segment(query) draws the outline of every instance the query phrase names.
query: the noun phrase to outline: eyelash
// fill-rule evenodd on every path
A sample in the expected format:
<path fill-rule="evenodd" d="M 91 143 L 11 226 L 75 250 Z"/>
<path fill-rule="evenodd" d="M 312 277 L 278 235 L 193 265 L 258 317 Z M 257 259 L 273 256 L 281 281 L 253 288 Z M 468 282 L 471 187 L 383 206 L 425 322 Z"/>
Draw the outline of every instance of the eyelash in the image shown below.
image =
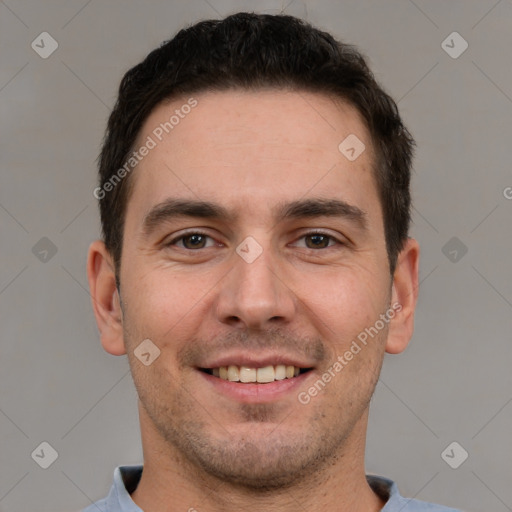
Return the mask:
<path fill-rule="evenodd" d="M 167 243 L 165 243 L 165 247 L 169 247 L 173 245 L 177 242 L 183 240 L 183 239 L 193 235 L 198 235 L 206 237 L 213 239 L 209 234 L 200 230 L 195 230 L 183 234 L 173 239 Z M 299 239 L 309 236 L 319 235 L 324 236 L 336 242 L 336 244 L 342 246 L 346 244 L 332 235 L 326 232 L 319 230 L 303 233 Z M 198 251 L 205 248 L 193 249 L 188 249 L 185 247 L 181 247 L 184 249 L 191 252 Z M 325 250 L 334 246 L 328 246 L 319 248 Z M 317 249 L 309 248 L 305 248 L 309 250 L 317 251 Z"/>

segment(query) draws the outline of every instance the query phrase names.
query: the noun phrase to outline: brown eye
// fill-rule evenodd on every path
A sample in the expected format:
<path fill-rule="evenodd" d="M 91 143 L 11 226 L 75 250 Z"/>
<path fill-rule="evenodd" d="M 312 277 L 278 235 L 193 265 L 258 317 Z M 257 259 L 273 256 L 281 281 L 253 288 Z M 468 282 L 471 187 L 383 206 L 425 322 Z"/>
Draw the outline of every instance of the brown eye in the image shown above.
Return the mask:
<path fill-rule="evenodd" d="M 206 240 L 205 236 L 201 234 L 190 234 L 192 235 L 187 235 L 182 238 L 184 246 L 188 249 L 192 249 L 203 248 Z"/>
<path fill-rule="evenodd" d="M 305 235 L 304 238 L 311 241 L 311 245 L 306 242 L 306 246 L 309 248 L 325 248 L 329 246 L 329 242 L 333 237 L 320 233 L 315 234 Z"/>
<path fill-rule="evenodd" d="M 165 245 L 168 247 L 175 245 L 182 248 L 190 250 L 194 250 L 206 248 L 208 239 L 213 240 L 210 236 L 204 233 L 198 232 L 190 232 L 175 238 Z M 213 245 L 211 242 L 209 246 Z"/>

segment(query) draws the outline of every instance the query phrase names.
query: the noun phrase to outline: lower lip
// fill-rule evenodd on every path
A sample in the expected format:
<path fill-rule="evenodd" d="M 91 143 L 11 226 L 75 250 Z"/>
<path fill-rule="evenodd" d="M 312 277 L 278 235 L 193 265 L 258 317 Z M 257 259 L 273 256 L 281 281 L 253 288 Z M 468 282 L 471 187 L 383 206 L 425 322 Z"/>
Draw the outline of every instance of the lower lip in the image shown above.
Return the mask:
<path fill-rule="evenodd" d="M 198 370 L 208 384 L 212 386 L 216 392 L 243 403 L 268 403 L 275 402 L 292 394 L 297 392 L 299 387 L 313 374 L 312 370 L 295 377 L 269 383 L 249 383 L 231 382 Z"/>

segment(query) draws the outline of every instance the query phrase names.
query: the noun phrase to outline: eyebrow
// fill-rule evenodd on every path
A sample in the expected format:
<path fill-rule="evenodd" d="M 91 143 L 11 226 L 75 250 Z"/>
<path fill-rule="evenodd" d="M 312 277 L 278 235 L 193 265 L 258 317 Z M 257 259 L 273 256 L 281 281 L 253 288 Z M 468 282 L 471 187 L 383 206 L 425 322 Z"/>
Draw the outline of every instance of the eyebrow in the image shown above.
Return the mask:
<path fill-rule="evenodd" d="M 175 218 L 190 217 L 214 220 L 230 223 L 236 222 L 238 215 L 219 204 L 207 201 L 188 199 L 169 198 L 154 206 L 145 216 L 143 222 L 143 233 L 148 236 L 162 224 Z M 324 217 L 339 217 L 350 221 L 364 231 L 368 230 L 367 214 L 361 209 L 342 200 L 336 199 L 314 198 L 308 198 L 285 203 L 278 203 L 272 210 L 276 224 L 285 220 L 308 218 Z"/>

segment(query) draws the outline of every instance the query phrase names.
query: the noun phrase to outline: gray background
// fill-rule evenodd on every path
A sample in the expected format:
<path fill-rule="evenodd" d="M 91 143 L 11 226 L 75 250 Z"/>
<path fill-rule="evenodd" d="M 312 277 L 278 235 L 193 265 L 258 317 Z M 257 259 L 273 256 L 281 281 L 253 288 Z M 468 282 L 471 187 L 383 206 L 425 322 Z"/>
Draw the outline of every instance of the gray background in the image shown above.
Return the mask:
<path fill-rule="evenodd" d="M 396 100 L 418 144 L 413 187 L 415 206 L 412 233 L 422 245 L 420 294 L 414 338 L 405 354 L 387 357 L 372 405 L 368 438 L 367 471 L 396 479 L 403 494 L 472 511 L 512 511 L 512 389 L 511 354 L 512 300 L 511 229 L 512 199 L 511 147 L 512 103 L 512 1 L 508 0 L 456 1 L 318 1 L 304 2 L 201 0 L 185 1 L 4 1 L 0 2 L 2 60 L 0 82 L 2 184 L 0 190 L 1 260 L 0 276 L 1 340 L 0 373 L 0 512 L 54 512 L 78 510 L 108 493 L 115 465 L 142 462 L 135 393 L 125 357 L 114 357 L 102 351 L 90 303 L 85 271 L 87 245 L 99 235 L 99 217 L 92 191 L 96 183 L 96 160 L 107 117 L 123 73 L 182 26 L 206 18 L 218 18 L 238 10 L 295 14 L 355 44 L 367 55 L 378 79 Z M 41 58 L 30 46 L 43 30 L 49 32 L 60 46 L 48 59 Z M 452 469 L 440 455 L 451 442 L 457 441 L 470 455 L 457 469 Z M 44 440 L 58 452 L 58 459 L 45 471 L 30 456 Z M 470 44 L 464 54 L 452 59 L 441 44 L 455 30 Z M 462 450 L 457 447 L 451 454 L 451 463 L 460 461 Z M 453 51 L 459 50 L 461 41 L 447 39 Z"/>

